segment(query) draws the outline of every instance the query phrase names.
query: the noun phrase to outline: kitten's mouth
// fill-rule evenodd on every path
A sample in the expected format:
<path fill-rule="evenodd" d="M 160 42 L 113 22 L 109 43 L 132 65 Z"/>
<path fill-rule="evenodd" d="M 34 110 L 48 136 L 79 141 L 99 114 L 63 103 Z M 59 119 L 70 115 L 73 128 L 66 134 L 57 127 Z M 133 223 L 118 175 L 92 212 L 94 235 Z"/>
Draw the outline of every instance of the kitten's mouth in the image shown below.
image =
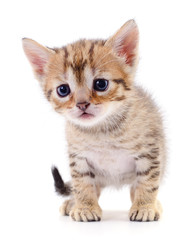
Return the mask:
<path fill-rule="evenodd" d="M 83 112 L 79 117 L 79 118 L 84 119 L 89 119 L 94 117 L 94 115 L 89 113 Z"/>

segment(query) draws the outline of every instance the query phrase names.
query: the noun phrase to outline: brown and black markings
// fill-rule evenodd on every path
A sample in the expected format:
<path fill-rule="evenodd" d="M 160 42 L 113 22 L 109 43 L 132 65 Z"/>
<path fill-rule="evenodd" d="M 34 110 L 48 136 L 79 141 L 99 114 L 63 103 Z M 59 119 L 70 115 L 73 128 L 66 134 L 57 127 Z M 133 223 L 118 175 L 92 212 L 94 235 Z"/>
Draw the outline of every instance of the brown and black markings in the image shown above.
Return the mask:
<path fill-rule="evenodd" d="M 71 175 L 73 178 L 77 178 L 86 177 L 88 176 L 92 178 L 95 178 L 95 174 L 93 172 L 89 171 L 83 173 L 76 171 L 78 170 L 73 169 Z"/>
<path fill-rule="evenodd" d="M 113 79 L 112 81 L 116 83 L 117 84 L 121 84 L 124 88 L 124 89 L 129 91 L 130 89 L 131 91 L 130 87 L 127 86 L 127 84 L 124 79 Z"/>

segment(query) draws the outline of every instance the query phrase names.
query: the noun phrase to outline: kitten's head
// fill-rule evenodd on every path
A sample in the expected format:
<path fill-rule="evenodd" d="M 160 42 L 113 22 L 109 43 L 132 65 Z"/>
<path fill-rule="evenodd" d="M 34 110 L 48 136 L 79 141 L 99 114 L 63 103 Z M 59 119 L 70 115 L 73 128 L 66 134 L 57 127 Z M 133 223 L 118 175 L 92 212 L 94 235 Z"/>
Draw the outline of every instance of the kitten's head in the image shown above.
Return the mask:
<path fill-rule="evenodd" d="M 86 126 L 93 126 L 102 122 L 107 118 L 112 117 L 120 112 L 128 97 L 131 91 L 131 87 L 137 63 L 138 37 L 138 29 L 134 20 L 130 20 L 122 26 L 116 34 L 105 41 L 101 40 L 81 40 L 61 48 L 57 48 L 53 49 L 44 47 L 30 39 L 23 39 L 23 47 L 27 57 L 33 68 L 36 78 L 39 80 L 47 98 L 52 104 L 55 110 L 63 115 L 70 121 L 77 125 Z"/>

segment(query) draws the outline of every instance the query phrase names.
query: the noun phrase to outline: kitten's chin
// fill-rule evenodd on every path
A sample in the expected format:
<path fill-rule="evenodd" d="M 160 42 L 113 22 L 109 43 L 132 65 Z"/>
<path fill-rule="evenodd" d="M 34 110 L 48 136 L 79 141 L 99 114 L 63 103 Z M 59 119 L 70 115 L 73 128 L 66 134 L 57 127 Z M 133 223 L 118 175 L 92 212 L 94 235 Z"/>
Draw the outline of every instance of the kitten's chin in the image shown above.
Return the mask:
<path fill-rule="evenodd" d="M 66 119 L 76 125 L 83 127 L 92 127 L 97 125 L 101 123 L 104 118 L 105 117 L 99 117 L 93 114 L 85 113 L 84 113 L 79 116 L 80 117 L 73 118 L 69 116 L 66 116 Z"/>

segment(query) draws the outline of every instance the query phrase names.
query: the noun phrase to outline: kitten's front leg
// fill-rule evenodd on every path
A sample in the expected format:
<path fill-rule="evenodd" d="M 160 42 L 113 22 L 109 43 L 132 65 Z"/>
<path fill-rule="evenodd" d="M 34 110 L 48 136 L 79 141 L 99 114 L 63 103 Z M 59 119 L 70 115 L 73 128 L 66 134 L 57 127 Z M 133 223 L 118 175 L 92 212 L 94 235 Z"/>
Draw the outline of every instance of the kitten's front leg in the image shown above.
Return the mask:
<path fill-rule="evenodd" d="M 157 221 L 160 217 L 162 210 L 161 206 L 158 200 L 157 199 L 157 195 L 159 186 L 160 178 L 160 162 L 157 160 L 148 159 L 147 156 L 142 155 L 142 157 L 141 158 L 136 160 L 137 162 L 137 176 L 136 180 L 131 189 L 131 199 L 133 203 L 131 208 L 130 211 L 129 216 L 131 221 Z M 145 170 L 141 170 L 144 163 L 148 162 L 148 166 L 150 166 Z"/>
<path fill-rule="evenodd" d="M 83 222 L 92 221 L 101 221 L 102 211 L 98 203 L 98 199 L 99 193 L 98 189 L 95 184 L 95 177 L 94 173 L 90 171 L 89 167 L 88 167 L 86 159 L 78 156 L 72 155 L 72 159 L 70 159 L 71 173 L 72 179 L 73 193 L 75 204 L 69 214 L 72 218 L 73 220 L 78 221 L 85 221 Z"/>

